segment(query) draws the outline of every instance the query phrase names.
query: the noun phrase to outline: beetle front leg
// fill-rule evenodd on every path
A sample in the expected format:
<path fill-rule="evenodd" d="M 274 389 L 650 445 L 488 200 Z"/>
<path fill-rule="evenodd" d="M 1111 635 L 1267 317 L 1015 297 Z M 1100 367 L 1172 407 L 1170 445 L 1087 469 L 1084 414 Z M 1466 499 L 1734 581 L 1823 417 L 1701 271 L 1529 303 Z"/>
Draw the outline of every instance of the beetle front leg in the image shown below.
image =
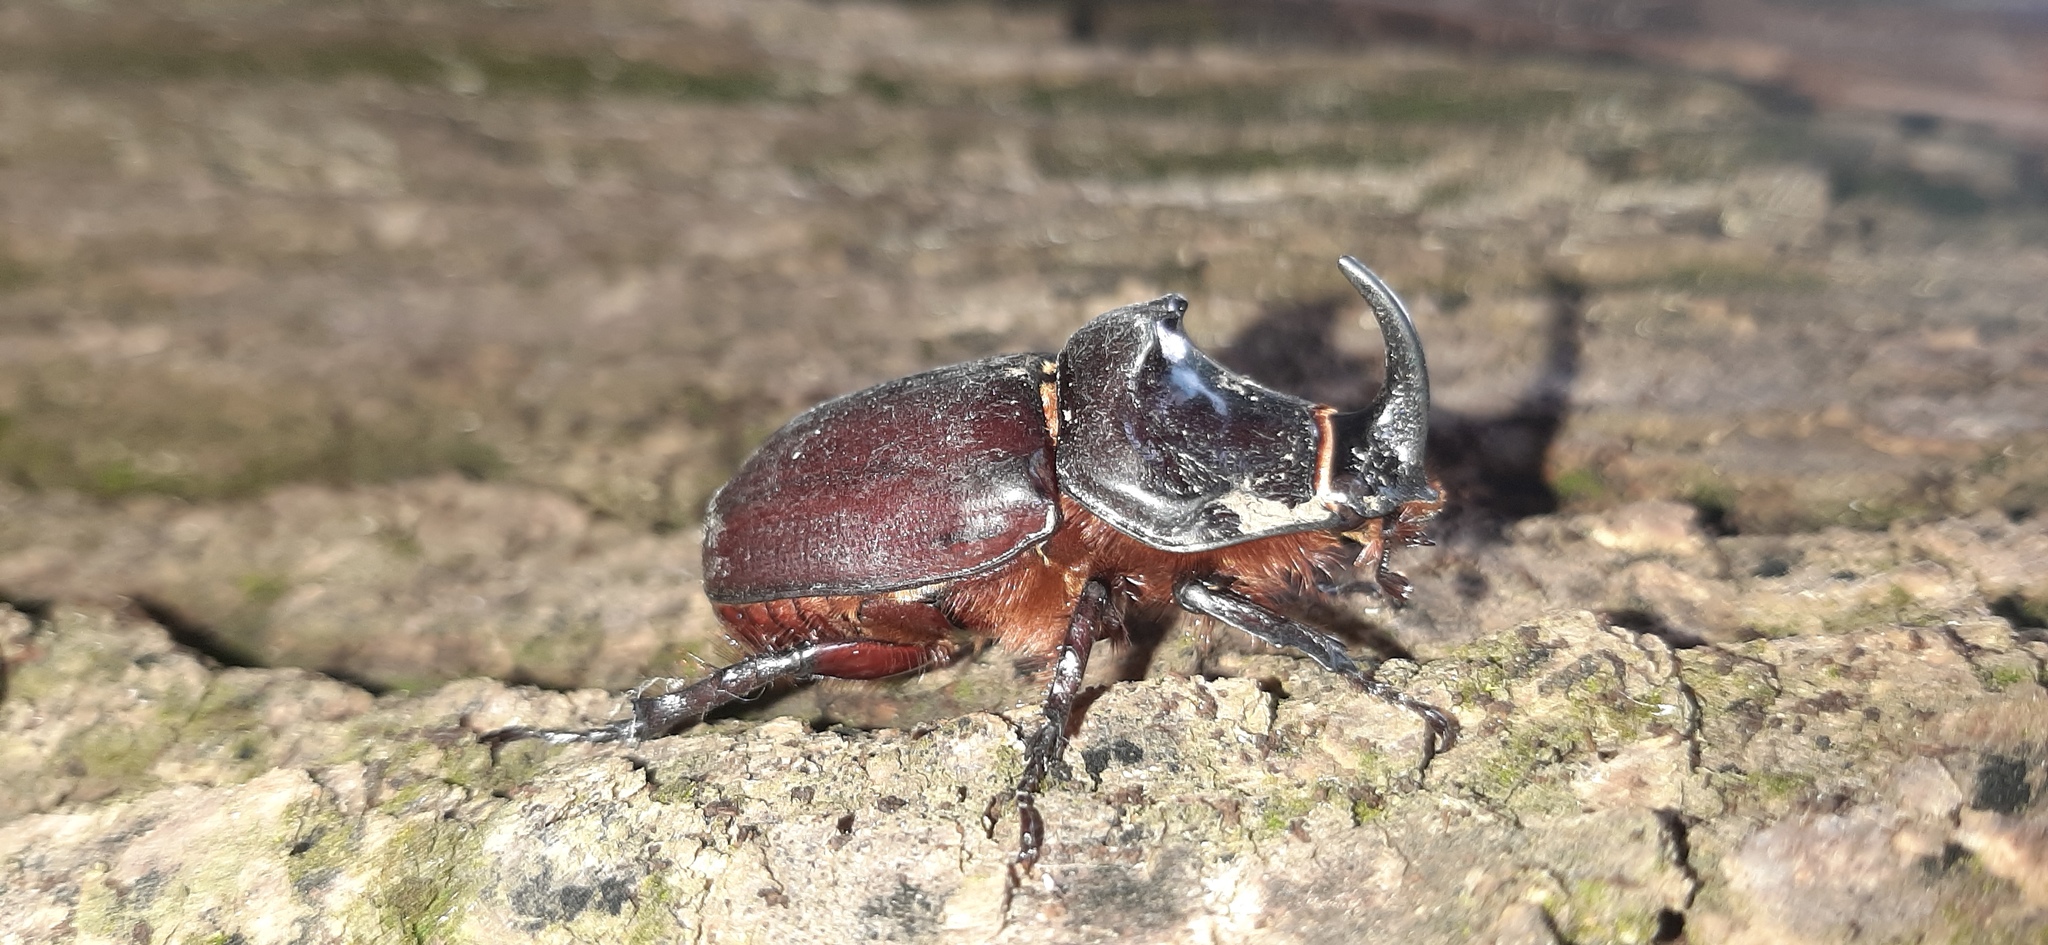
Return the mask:
<path fill-rule="evenodd" d="M 1029 871 L 1040 857 L 1044 836 L 1044 822 L 1034 803 L 1048 773 L 1064 769 L 1063 755 L 1068 743 L 1067 732 L 1094 642 L 1115 615 L 1110 611 L 1108 588 L 1103 582 L 1091 580 L 1085 585 L 1055 657 L 1043 707 L 1044 722 L 1025 742 L 1023 771 L 1012 796 L 1018 811 L 1020 846 L 1014 863 Z M 985 827 L 992 839 L 1004 798 L 998 797 L 989 803 L 984 816 Z"/>
<path fill-rule="evenodd" d="M 775 684 L 785 681 L 803 683 L 822 677 L 853 679 L 879 679 L 946 663 L 952 656 L 950 648 L 861 640 L 809 645 L 752 657 L 718 670 L 678 690 L 645 697 L 637 689 L 631 701 L 633 716 L 595 728 L 578 730 L 533 729 L 516 725 L 483 734 L 479 740 L 495 748 L 511 741 L 531 739 L 552 743 L 636 741 L 667 736 L 723 706 L 750 697 Z"/>
<path fill-rule="evenodd" d="M 1459 729 L 1454 719 L 1439 709 L 1409 697 L 1377 679 L 1352 660 L 1340 639 L 1274 612 L 1213 581 L 1192 579 L 1181 582 L 1175 589 L 1176 600 L 1184 609 L 1216 618 L 1267 643 L 1301 651 L 1329 671 L 1344 676 L 1372 696 L 1418 714 L 1430 731 L 1424 748 L 1423 767 L 1438 753 L 1453 746 Z"/>

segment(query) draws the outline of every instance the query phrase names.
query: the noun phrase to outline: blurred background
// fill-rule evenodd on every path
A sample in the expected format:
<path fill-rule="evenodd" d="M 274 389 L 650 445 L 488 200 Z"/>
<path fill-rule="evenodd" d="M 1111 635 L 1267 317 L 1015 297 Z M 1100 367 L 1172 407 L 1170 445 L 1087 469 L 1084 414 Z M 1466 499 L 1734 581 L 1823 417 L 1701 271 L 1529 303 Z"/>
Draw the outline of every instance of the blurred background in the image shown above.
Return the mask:
<path fill-rule="evenodd" d="M 1718 535 L 1789 536 L 1959 519 L 1997 528 L 2036 522 L 2048 487 L 2048 8 L 2015 0 L 1281 0 L 437 2 L 77 2 L 0 5 L 0 597 L 33 612 L 75 601 L 116 602 L 228 665 L 303 666 L 383 690 L 478 674 L 555 686 L 621 687 L 722 653 L 695 578 L 703 502 L 760 439 L 810 403 L 926 367 L 1014 350 L 1053 350 L 1090 314 L 1172 290 L 1189 296 L 1197 341 L 1265 383 L 1342 406 L 1365 403 L 1377 385 L 1378 340 L 1332 262 L 1350 252 L 1378 270 L 1415 310 L 1437 383 L 1433 462 L 1454 496 L 1439 551 L 1414 559 L 1419 598 L 1390 641 L 1424 656 L 1485 629 L 1486 553 L 1531 517 L 1668 498 Z M 1637 613 L 1651 624 L 1704 620 L 1703 636 L 1769 632 L 1734 616 Z M 1995 605 L 2021 627 L 2042 627 L 2048 598 L 2015 593 Z M 1778 578 L 1797 565 L 1759 544 L 1751 574 Z"/>

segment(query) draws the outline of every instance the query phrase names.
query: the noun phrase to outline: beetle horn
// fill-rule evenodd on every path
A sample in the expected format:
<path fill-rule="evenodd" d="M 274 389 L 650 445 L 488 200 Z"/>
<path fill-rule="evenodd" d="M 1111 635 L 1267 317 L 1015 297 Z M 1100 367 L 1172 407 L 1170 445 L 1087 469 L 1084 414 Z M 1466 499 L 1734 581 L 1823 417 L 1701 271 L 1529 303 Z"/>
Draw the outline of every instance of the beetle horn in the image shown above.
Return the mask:
<path fill-rule="evenodd" d="M 1369 306 L 1382 334 L 1385 350 L 1384 382 L 1373 404 L 1365 410 L 1336 415 L 1333 430 L 1339 451 L 1337 475 L 1362 493 L 1353 495 L 1362 512 L 1371 515 L 1385 514 L 1402 502 L 1436 498 L 1423 467 L 1430 398 L 1427 368 L 1421 344 L 1409 314 L 1394 292 L 1373 272 L 1350 255 L 1339 258 L 1338 265 Z"/>

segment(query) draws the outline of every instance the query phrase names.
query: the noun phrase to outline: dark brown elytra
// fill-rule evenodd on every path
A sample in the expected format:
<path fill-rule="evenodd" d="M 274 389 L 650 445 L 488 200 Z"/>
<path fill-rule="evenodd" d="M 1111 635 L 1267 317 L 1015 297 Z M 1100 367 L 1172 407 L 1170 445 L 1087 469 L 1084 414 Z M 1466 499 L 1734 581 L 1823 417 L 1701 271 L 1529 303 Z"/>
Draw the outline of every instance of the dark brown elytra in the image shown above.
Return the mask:
<path fill-rule="evenodd" d="M 1272 645 L 1295 649 L 1374 696 L 1417 713 L 1428 727 L 1423 764 L 1456 737 L 1452 718 L 1373 679 L 1333 636 L 1282 614 L 1307 598 L 1363 588 L 1404 600 L 1408 583 L 1386 565 L 1393 548 L 1425 543 L 1420 530 L 1443 501 L 1422 467 L 1429 401 L 1426 365 L 1411 319 L 1391 290 L 1353 257 L 1338 265 L 1369 305 L 1386 343 L 1386 379 L 1373 405 L 1351 414 L 1269 390 L 1218 365 L 1193 346 L 1180 325 L 1187 301 L 1175 294 L 1102 314 L 1077 331 L 1058 355 L 1010 355 L 927 371 L 820 404 L 772 435 L 711 500 L 705 535 L 705 591 L 745 658 L 688 684 L 644 686 L 631 695 L 632 717 L 589 730 L 499 729 L 484 741 L 608 742 L 660 738 L 772 685 L 820 678 L 877 679 L 944 665 L 980 637 L 1049 667 L 1042 724 L 1026 738 L 1025 768 L 1012 795 L 1021 825 L 1017 863 L 1028 869 L 1039 857 L 1045 829 L 1034 803 L 1048 773 L 1061 767 L 1072 714 L 1093 644 L 1122 638 L 1124 615 L 1133 608 L 1177 608 L 1219 620 Z M 991 832 L 1005 797 L 987 809 Z"/>

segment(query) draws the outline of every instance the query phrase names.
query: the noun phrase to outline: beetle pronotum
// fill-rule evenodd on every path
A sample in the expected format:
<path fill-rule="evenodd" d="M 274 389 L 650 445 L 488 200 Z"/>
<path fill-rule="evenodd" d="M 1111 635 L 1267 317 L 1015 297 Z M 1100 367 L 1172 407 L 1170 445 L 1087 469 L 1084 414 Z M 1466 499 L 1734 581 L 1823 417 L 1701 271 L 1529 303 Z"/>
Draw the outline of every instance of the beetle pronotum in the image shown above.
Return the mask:
<path fill-rule="evenodd" d="M 1012 796 L 1020 819 L 1020 865 L 1035 863 L 1044 837 L 1035 797 L 1061 759 L 1092 645 L 1120 637 L 1129 607 L 1178 608 L 1217 619 L 1272 645 L 1296 649 L 1375 696 L 1418 713 L 1429 729 L 1424 758 L 1448 747 L 1457 730 L 1450 717 L 1379 682 L 1352 660 L 1339 638 L 1282 615 L 1290 601 L 1364 585 L 1404 600 L 1409 584 L 1386 565 L 1393 547 L 1423 543 L 1421 527 L 1442 503 L 1422 464 L 1430 396 L 1423 350 L 1405 307 L 1374 273 L 1348 255 L 1338 265 L 1367 303 L 1386 343 L 1385 382 L 1370 408 L 1347 413 L 1267 389 L 1219 365 L 1194 347 L 1181 327 L 1187 300 L 1174 294 L 1104 313 L 1075 332 L 1060 353 L 1001 356 L 927 371 L 822 403 L 773 434 L 712 499 L 705 527 L 705 591 L 746 659 L 664 692 L 635 691 L 631 717 L 588 730 L 499 729 L 485 741 L 607 742 L 659 738 L 776 683 L 820 678 L 877 679 L 943 665 L 961 652 L 964 637 L 987 638 L 1050 667 L 1041 726 L 1027 738 L 1024 771 Z M 992 828 L 1002 797 L 988 808 Z"/>

